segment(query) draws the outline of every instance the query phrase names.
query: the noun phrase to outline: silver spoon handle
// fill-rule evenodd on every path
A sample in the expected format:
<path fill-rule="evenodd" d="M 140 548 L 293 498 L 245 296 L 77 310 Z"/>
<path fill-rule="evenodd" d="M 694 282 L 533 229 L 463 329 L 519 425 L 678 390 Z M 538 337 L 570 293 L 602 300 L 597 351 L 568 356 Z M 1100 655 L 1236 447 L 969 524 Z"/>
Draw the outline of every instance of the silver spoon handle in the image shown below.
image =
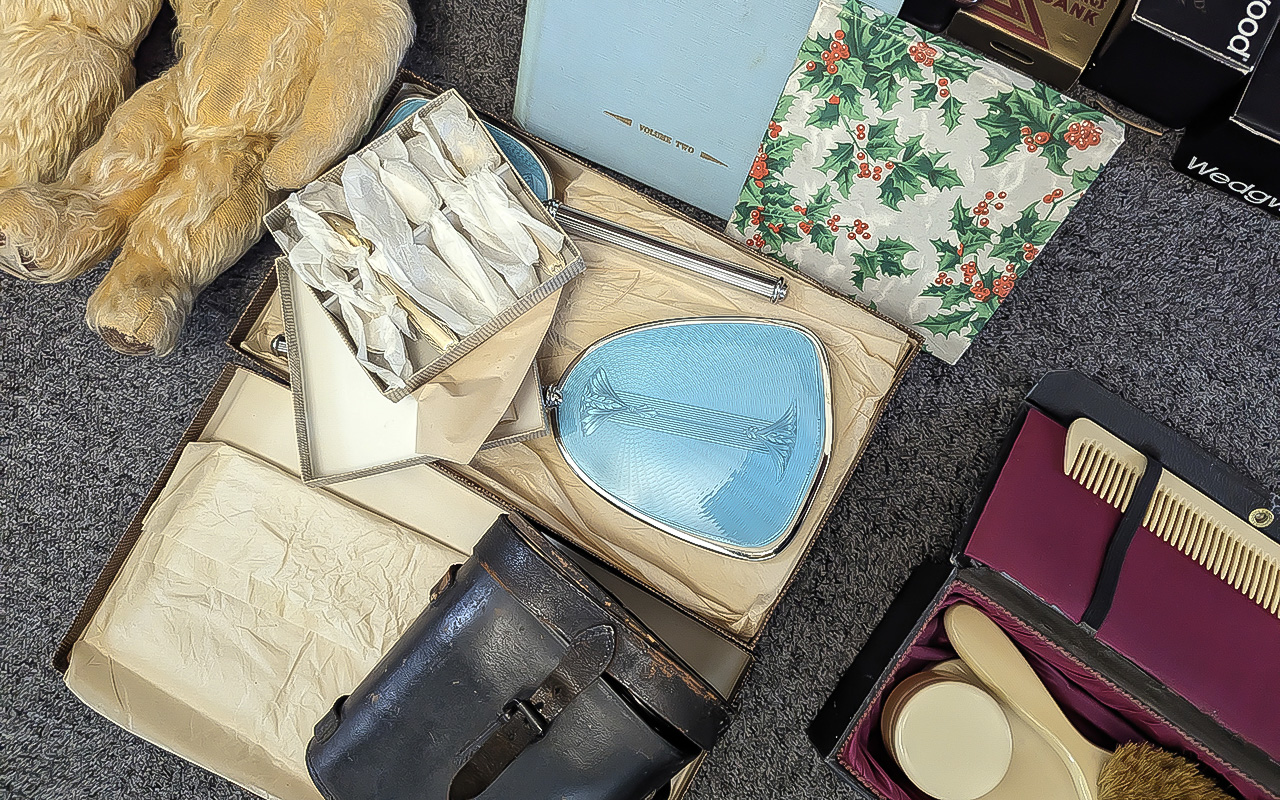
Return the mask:
<path fill-rule="evenodd" d="M 547 202 L 548 210 L 567 233 L 619 246 L 765 297 L 772 303 L 781 302 L 787 295 L 788 287 L 785 279 L 685 249 L 649 235 L 551 200 Z"/>

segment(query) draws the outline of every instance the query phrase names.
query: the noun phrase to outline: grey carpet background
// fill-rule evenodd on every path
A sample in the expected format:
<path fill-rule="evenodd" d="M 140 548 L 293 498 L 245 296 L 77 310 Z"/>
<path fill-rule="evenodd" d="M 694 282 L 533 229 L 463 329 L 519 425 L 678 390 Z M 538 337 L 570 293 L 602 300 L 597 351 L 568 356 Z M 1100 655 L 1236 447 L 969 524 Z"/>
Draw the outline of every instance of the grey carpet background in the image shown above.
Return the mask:
<path fill-rule="evenodd" d="M 964 359 L 954 368 L 922 355 L 908 373 L 828 524 L 763 638 L 734 726 L 699 777 L 691 797 L 701 800 L 852 797 L 811 751 L 803 730 L 915 564 L 945 555 L 1025 391 L 1047 370 L 1074 366 L 1271 487 L 1280 485 L 1280 221 L 1172 172 L 1167 163 L 1173 142 L 1131 129 L 1127 143 Z M 201 296 L 176 354 L 162 361 L 136 360 L 113 353 L 82 326 L 83 305 L 104 270 L 49 288 L 0 279 L 0 785 L 0 798 L 244 798 L 241 790 L 110 725 L 76 701 L 49 666 L 51 654 L 114 545 L 224 363 L 233 357 L 222 343 L 267 266 L 275 247 L 264 241 Z M 506 116 L 512 104 L 523 16 L 521 0 L 415 0 L 420 35 L 407 63 L 425 77 L 460 89 L 476 106 Z"/>

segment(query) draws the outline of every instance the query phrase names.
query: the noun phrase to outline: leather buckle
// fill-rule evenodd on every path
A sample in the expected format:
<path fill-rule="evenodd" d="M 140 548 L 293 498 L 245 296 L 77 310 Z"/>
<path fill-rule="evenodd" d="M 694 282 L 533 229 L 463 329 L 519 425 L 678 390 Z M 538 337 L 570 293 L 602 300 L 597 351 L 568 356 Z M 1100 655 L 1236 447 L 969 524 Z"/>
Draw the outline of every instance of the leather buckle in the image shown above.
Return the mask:
<path fill-rule="evenodd" d="M 504 710 L 504 721 L 514 718 L 518 712 L 532 728 L 536 739 L 540 739 L 546 734 L 549 724 L 545 718 L 528 701 L 521 699 L 512 699 Z"/>

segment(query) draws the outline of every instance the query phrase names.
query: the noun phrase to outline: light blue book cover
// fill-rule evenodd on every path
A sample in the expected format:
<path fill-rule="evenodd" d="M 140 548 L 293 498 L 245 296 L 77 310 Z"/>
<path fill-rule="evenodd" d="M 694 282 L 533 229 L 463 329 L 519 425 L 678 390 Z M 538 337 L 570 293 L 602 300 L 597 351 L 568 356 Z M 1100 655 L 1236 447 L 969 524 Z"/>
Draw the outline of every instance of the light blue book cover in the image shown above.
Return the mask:
<path fill-rule="evenodd" d="M 590 0 L 528 0 L 515 109 L 515 120 L 533 134 L 721 217 L 730 217 L 816 9 L 819 0 Z"/>

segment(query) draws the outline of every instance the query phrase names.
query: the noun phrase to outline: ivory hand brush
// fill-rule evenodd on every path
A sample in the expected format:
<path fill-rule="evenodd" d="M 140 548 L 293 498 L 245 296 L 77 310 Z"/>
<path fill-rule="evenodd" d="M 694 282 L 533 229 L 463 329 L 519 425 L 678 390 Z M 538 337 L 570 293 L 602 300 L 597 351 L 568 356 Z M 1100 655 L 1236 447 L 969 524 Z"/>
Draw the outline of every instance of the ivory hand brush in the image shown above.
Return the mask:
<path fill-rule="evenodd" d="M 1280 544 L 1242 520 L 1166 469 L 1161 475 L 1141 525 L 1276 616 L 1280 617 Z M 1064 460 L 1065 473 L 1115 508 L 1126 511 L 1148 462 L 1144 455 L 1088 418 L 1076 419 L 1068 429 Z"/>
<path fill-rule="evenodd" d="M 1229 796 L 1221 790 L 1191 762 L 1175 754 L 1146 743 L 1123 744 L 1113 753 L 1090 744 L 1072 725 L 1021 653 L 1003 630 L 977 608 L 963 603 L 950 606 L 943 615 L 947 637 L 961 658 L 991 692 L 1029 724 L 1051 745 L 1068 769 L 1078 800 L 1230 800 Z"/>

